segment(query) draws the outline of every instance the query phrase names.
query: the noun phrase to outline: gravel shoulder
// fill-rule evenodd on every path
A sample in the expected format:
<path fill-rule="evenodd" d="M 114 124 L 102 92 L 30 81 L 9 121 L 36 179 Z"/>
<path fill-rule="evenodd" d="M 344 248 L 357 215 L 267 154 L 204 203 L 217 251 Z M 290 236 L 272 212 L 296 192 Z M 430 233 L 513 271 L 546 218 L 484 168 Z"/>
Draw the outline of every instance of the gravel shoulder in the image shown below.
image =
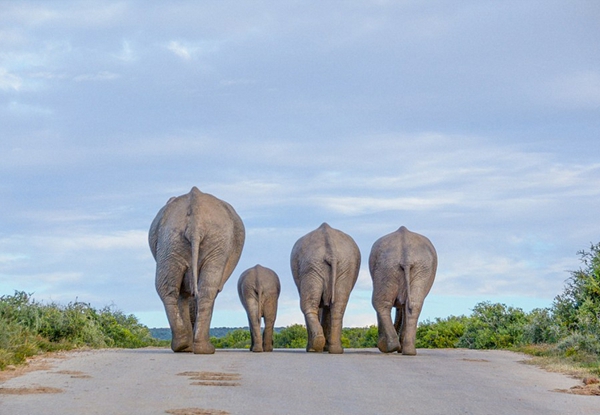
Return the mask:
<path fill-rule="evenodd" d="M 238 414 L 250 415 L 326 413 L 339 414 L 596 414 L 600 405 L 600 398 L 593 396 L 581 396 L 557 392 L 578 385 L 580 381 L 523 363 L 527 356 L 505 351 L 481 351 L 458 349 L 419 350 L 416 357 L 382 354 L 375 349 L 347 349 L 343 355 L 309 354 L 302 350 L 277 350 L 271 353 L 251 353 L 245 350 L 220 350 L 214 355 L 176 354 L 167 349 L 148 348 L 134 350 L 118 349 L 69 352 L 38 362 L 40 368 L 0 382 L 0 414 L 144 414 L 215 415 Z"/>

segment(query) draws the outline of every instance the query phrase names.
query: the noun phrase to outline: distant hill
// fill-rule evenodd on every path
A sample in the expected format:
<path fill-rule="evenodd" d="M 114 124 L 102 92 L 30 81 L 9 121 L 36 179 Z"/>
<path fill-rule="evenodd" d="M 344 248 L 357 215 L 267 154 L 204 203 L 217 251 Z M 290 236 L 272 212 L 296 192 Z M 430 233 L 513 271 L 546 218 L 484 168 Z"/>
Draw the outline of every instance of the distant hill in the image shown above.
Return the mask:
<path fill-rule="evenodd" d="M 210 336 L 213 337 L 220 338 L 226 336 L 230 332 L 236 330 L 250 330 L 247 326 L 245 327 L 222 327 L 210 328 Z M 161 340 L 171 340 L 172 336 L 170 328 L 150 328 L 151 335 L 155 338 Z M 277 333 L 281 331 L 285 327 L 277 327 L 273 329 Z"/>

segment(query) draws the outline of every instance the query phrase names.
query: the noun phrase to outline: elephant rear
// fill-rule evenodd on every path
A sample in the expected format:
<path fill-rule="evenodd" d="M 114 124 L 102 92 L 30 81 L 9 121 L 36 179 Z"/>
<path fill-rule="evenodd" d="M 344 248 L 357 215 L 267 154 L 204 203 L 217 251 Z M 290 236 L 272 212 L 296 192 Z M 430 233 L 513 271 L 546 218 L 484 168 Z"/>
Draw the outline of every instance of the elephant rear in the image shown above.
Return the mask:
<path fill-rule="evenodd" d="M 192 351 L 192 339 L 194 353 L 214 353 L 214 348 L 209 341 L 209 327 L 215 299 L 237 264 L 244 244 L 245 232 L 242 220 L 228 203 L 193 187 L 189 193 L 169 199 L 165 206 L 161 208 L 150 227 L 148 239 L 151 251 L 156 261 L 156 289 L 164 304 L 173 334 L 172 347 L 174 351 Z M 190 297 L 195 297 L 194 303 L 190 304 Z M 187 310 L 193 310 L 194 316 Z M 192 337 L 192 326 L 195 332 Z"/>
<path fill-rule="evenodd" d="M 278 298 L 281 290 L 279 278 L 275 272 L 260 265 L 256 266 L 245 271 L 241 275 L 238 281 L 238 294 L 243 306 L 247 313 L 251 335 L 251 346 L 250 350 L 254 352 L 273 351 L 273 332 L 277 311 Z M 261 319 L 264 319 L 265 326 L 264 333 L 261 333 Z"/>
<path fill-rule="evenodd" d="M 433 284 L 437 268 L 437 255 L 435 249 L 429 239 L 402 226 L 398 230 L 380 238 L 373 244 L 369 259 L 369 267 L 373 284 L 372 304 L 377 313 L 379 333 L 378 347 L 383 352 L 400 351 L 404 354 L 416 355 L 415 342 L 416 326 L 423 303 Z M 391 323 L 390 312 L 392 308 L 396 308 L 396 324 Z M 400 334 L 400 342 L 397 335 Z"/>
<path fill-rule="evenodd" d="M 320 227 L 299 239 L 295 244 L 292 250 L 290 261 L 292 272 L 300 297 L 300 306 L 305 317 L 308 334 L 307 351 L 316 352 L 327 350 L 331 353 L 342 353 L 341 338 L 342 320 L 350 294 L 357 280 L 360 266 L 360 252 L 357 245 L 350 236 L 323 223 Z"/>

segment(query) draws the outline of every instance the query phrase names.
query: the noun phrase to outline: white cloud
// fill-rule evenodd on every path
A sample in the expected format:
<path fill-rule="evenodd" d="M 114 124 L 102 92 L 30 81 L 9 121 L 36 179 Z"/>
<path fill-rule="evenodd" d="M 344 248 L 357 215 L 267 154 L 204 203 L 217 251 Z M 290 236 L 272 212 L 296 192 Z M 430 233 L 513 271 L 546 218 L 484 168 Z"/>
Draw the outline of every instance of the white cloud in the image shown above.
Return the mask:
<path fill-rule="evenodd" d="M 325 197 L 316 197 L 312 199 L 316 204 L 336 212 L 348 215 L 355 215 L 390 210 L 412 211 L 421 210 L 440 209 L 449 205 L 459 205 L 460 198 L 441 198 L 434 196 L 429 198 L 425 197 L 408 197 L 386 198 L 362 197 Z"/>
<path fill-rule="evenodd" d="M 85 232 L 81 233 L 49 236 L 40 236 L 34 237 L 31 244 L 40 247 L 50 247 L 52 251 L 68 252 L 83 251 L 90 250 L 94 251 L 99 250 L 149 250 L 147 241 L 148 235 L 147 230 L 131 230 L 127 231 L 120 231 L 104 234 L 93 233 L 87 234 Z"/>
<path fill-rule="evenodd" d="M 3 252 L 0 252 L 0 265 L 4 264 L 8 264 L 16 262 L 27 259 L 29 255 L 21 254 L 15 254 Z"/>
<path fill-rule="evenodd" d="M 4 90 L 6 91 L 10 90 L 19 91 L 21 88 L 23 83 L 21 78 L 18 76 L 10 73 L 4 68 L 0 68 L 0 90 Z"/>
<path fill-rule="evenodd" d="M 202 40 L 189 42 L 173 40 L 166 45 L 166 48 L 182 59 L 187 60 L 214 53 L 220 49 L 221 41 Z"/>
<path fill-rule="evenodd" d="M 122 47 L 121 51 L 117 54 L 115 56 L 120 60 L 124 62 L 128 62 L 129 63 L 137 61 L 137 56 L 132 47 L 131 42 L 124 40 L 122 43 Z"/>
<path fill-rule="evenodd" d="M 7 109 L 14 115 L 26 117 L 31 116 L 49 116 L 53 114 L 53 112 L 51 109 L 36 105 L 25 104 L 17 101 L 11 101 L 8 105 Z"/>
<path fill-rule="evenodd" d="M 107 71 L 103 71 L 93 74 L 84 74 L 76 76 L 74 79 L 76 82 L 87 81 L 105 81 L 114 80 L 120 78 L 120 75 L 118 74 Z"/>
<path fill-rule="evenodd" d="M 184 46 L 180 43 L 176 41 L 172 41 L 168 44 L 167 49 L 174 53 L 178 56 L 186 60 L 187 60 L 191 59 L 191 53 L 188 48 Z"/>

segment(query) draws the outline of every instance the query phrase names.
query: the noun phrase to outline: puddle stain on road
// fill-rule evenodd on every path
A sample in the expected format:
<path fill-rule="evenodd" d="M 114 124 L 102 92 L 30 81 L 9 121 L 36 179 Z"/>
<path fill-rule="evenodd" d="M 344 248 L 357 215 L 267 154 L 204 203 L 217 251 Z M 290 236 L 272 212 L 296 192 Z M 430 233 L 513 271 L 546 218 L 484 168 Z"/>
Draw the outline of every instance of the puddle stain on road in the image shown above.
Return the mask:
<path fill-rule="evenodd" d="M 240 382 L 235 382 L 241 379 L 241 375 L 239 373 L 209 372 L 203 371 L 201 372 L 189 371 L 176 374 L 179 376 L 187 376 L 192 381 L 191 385 L 198 386 L 240 386 Z"/>
<path fill-rule="evenodd" d="M 219 410 L 210 409 L 194 408 L 183 408 L 181 409 L 173 409 L 164 411 L 168 414 L 177 415 L 230 415 L 230 413 L 225 411 Z"/>
<path fill-rule="evenodd" d="M 70 375 L 71 378 L 82 379 L 90 379 L 93 377 L 81 371 L 60 370 L 60 371 L 49 372 L 53 374 L 66 375 Z"/>
<path fill-rule="evenodd" d="M 0 395 L 19 395 L 42 394 L 47 394 L 60 393 L 65 392 L 61 389 L 52 387 L 42 386 L 34 386 L 32 387 L 16 387 L 14 388 L 0 387 Z"/>

